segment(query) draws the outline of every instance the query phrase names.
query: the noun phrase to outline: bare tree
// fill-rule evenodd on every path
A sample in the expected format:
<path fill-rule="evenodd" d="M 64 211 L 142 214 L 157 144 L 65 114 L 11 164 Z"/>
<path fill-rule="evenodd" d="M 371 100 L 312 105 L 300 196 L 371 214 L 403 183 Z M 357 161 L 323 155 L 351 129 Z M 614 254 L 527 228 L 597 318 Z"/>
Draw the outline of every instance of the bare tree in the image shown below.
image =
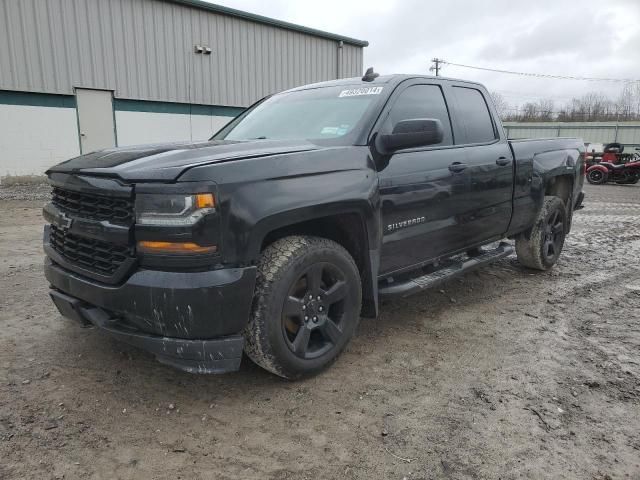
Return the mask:
<path fill-rule="evenodd" d="M 538 119 L 541 121 L 553 121 L 555 114 L 554 109 L 555 105 L 553 99 L 542 99 L 537 102 L 538 114 Z"/>
<path fill-rule="evenodd" d="M 491 91 L 490 94 L 491 97 L 497 112 L 499 116 L 503 120 L 507 118 L 510 107 L 503 95 L 495 91 Z"/>
<path fill-rule="evenodd" d="M 616 109 L 621 119 L 629 119 L 633 118 L 636 113 L 635 96 L 633 85 L 630 83 L 626 83 L 623 88 L 616 102 Z"/>
<path fill-rule="evenodd" d="M 534 102 L 528 102 L 523 104 L 520 110 L 520 117 L 521 121 L 537 121 L 539 113 L 538 104 Z"/>
<path fill-rule="evenodd" d="M 635 82 L 633 88 L 632 88 L 634 100 L 633 99 L 634 109 L 634 115 L 635 119 L 639 119 L 640 117 L 640 82 Z"/>
<path fill-rule="evenodd" d="M 517 109 L 516 109 L 514 114 L 507 115 L 506 120 L 511 121 L 533 122 L 538 121 L 552 121 L 555 119 L 554 104 L 553 100 L 549 99 L 542 99 L 535 102 L 526 102 Z"/>
<path fill-rule="evenodd" d="M 606 97 L 605 93 L 599 92 L 588 92 L 580 97 L 572 99 L 569 109 L 571 121 L 599 121 L 608 120 L 615 116 L 616 109 L 613 101 Z"/>
<path fill-rule="evenodd" d="M 553 100 L 544 98 L 534 102 L 529 102 L 507 109 L 511 112 L 500 116 L 505 120 L 512 121 L 530 122 L 559 121 L 563 122 L 580 121 L 640 120 L 640 82 L 625 83 L 614 101 L 602 92 L 595 91 L 589 92 L 579 97 L 574 97 L 567 103 L 559 107 L 557 111 Z M 496 105 L 501 99 L 495 100 L 494 95 L 499 96 L 499 94 L 491 93 Z"/>

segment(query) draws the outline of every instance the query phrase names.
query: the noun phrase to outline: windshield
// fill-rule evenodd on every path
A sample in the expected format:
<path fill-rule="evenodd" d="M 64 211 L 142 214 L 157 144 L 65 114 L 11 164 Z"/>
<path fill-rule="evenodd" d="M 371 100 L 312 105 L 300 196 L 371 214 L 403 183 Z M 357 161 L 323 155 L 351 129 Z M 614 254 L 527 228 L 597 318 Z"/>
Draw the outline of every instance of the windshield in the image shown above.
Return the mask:
<path fill-rule="evenodd" d="M 301 90 L 274 95 L 246 112 L 216 134 L 213 138 L 220 139 L 242 141 L 260 139 L 285 140 L 309 140 L 336 139 L 347 135 L 352 132 L 368 110 L 380 96 L 382 86 L 353 88 L 345 86 Z"/>

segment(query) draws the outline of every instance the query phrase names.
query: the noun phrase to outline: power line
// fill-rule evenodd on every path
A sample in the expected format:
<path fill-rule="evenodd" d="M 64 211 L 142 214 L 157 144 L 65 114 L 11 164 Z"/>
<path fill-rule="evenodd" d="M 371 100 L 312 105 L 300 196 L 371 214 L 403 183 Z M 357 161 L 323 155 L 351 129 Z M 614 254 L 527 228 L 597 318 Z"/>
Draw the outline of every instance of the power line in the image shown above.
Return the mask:
<path fill-rule="evenodd" d="M 529 99 L 551 99 L 560 101 L 563 100 L 565 101 L 574 99 L 576 97 L 570 96 L 553 95 L 541 94 L 536 94 L 522 93 L 504 90 L 491 90 L 507 97 L 513 97 Z"/>
<path fill-rule="evenodd" d="M 521 72 L 469 65 L 454 63 L 439 59 L 439 63 L 454 66 L 471 69 L 507 74 L 540 78 L 587 81 L 602 82 L 612 82 L 625 83 L 640 82 L 640 79 L 628 79 L 610 78 L 588 77 L 580 77 L 561 75 L 539 74 L 540 73 Z"/>

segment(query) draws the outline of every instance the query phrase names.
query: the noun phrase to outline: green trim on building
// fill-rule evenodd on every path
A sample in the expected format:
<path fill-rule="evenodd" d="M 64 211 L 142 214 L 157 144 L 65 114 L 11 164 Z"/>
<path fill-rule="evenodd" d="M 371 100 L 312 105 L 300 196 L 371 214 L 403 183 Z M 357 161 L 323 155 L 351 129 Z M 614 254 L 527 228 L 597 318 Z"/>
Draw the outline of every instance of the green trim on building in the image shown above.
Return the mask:
<path fill-rule="evenodd" d="M 10 105 L 33 106 L 67 108 L 76 108 L 76 100 L 74 95 L 65 95 L 27 92 L 0 90 L 0 104 Z"/>
<path fill-rule="evenodd" d="M 360 40 L 315 29 L 251 13 L 227 7 L 198 0 L 167 0 L 175 3 L 200 9 L 216 13 L 235 17 L 259 23 L 286 29 L 332 40 L 339 41 L 360 47 L 366 47 L 369 45 L 368 41 Z"/>
<path fill-rule="evenodd" d="M 115 111 L 146 112 L 157 113 L 164 113 L 192 115 L 215 116 L 235 117 L 245 110 L 239 107 L 200 105 L 155 101 L 131 100 L 115 98 L 114 103 Z"/>
<path fill-rule="evenodd" d="M 245 109 L 240 107 L 187 104 L 170 102 L 133 100 L 113 98 L 114 111 L 124 111 L 181 114 L 189 115 L 218 116 L 234 118 L 240 114 Z M 68 108 L 76 109 L 76 97 L 72 95 L 66 95 L 0 90 L 0 104 L 11 105 Z"/>

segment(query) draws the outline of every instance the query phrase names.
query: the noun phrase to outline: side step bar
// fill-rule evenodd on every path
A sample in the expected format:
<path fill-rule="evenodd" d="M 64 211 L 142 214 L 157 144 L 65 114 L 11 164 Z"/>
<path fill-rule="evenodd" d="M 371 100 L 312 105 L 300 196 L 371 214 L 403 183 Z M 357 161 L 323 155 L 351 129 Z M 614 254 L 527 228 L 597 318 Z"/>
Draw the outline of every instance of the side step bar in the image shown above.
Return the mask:
<path fill-rule="evenodd" d="M 397 282 L 379 287 L 379 295 L 382 297 L 399 296 L 406 297 L 427 289 L 431 288 L 460 275 L 468 272 L 474 269 L 508 256 L 512 254 L 514 250 L 512 246 L 506 243 L 502 243 L 495 249 L 485 251 L 477 256 L 467 257 L 449 264 L 442 268 L 430 273 L 404 281 Z"/>

